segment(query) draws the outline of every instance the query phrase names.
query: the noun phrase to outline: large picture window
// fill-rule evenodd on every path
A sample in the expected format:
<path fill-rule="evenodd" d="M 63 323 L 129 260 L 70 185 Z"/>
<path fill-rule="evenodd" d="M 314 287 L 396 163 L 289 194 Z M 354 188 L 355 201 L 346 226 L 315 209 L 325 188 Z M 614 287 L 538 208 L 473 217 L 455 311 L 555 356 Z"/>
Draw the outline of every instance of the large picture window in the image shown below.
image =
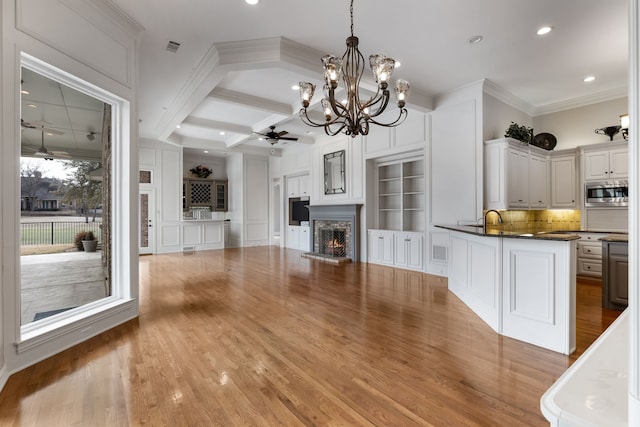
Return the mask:
<path fill-rule="evenodd" d="M 23 53 L 21 70 L 20 151 L 20 312 L 21 340 L 27 340 L 65 322 L 106 309 L 121 300 L 131 298 L 129 280 L 114 280 L 126 266 L 113 261 L 118 259 L 127 260 L 125 246 L 120 254 L 116 249 L 119 238 L 118 229 L 127 228 L 127 221 L 123 214 L 113 216 L 116 180 L 126 180 L 125 174 L 119 177 L 113 172 L 116 168 L 124 169 L 123 162 L 128 151 L 123 139 L 128 103 L 111 94 Z"/>

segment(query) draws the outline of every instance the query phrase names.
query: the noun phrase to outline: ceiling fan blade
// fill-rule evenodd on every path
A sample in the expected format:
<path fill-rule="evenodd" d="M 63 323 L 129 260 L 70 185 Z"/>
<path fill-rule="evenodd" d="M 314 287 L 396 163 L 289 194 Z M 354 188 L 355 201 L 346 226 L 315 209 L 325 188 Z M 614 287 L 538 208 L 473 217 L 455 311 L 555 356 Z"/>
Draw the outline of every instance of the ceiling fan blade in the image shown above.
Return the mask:
<path fill-rule="evenodd" d="M 280 137 L 281 137 L 288 134 L 288 132 L 286 131 L 282 131 L 276 134 Z"/>
<path fill-rule="evenodd" d="M 281 137 L 277 139 L 283 140 L 296 141 L 299 139 L 296 137 Z"/>

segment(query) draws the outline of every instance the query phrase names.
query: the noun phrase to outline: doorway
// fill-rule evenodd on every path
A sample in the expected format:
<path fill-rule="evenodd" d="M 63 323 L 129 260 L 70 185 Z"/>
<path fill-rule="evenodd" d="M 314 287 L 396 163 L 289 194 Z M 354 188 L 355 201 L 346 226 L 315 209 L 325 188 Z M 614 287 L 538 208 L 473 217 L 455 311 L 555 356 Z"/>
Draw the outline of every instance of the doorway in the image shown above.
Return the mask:
<path fill-rule="evenodd" d="M 139 254 L 142 255 L 151 254 L 155 253 L 155 194 L 153 189 L 147 189 L 145 190 L 140 190 L 139 197 Z"/>

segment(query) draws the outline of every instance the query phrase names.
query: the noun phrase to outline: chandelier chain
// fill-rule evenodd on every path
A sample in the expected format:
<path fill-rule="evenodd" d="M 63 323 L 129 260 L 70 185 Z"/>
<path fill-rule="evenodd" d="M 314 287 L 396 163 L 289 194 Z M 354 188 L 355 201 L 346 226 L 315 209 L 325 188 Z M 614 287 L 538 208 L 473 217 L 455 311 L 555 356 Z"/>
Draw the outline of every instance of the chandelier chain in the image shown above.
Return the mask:
<path fill-rule="evenodd" d="M 350 5 L 350 25 L 351 35 L 353 38 L 354 34 L 354 30 L 353 7 L 353 0 L 351 0 Z"/>

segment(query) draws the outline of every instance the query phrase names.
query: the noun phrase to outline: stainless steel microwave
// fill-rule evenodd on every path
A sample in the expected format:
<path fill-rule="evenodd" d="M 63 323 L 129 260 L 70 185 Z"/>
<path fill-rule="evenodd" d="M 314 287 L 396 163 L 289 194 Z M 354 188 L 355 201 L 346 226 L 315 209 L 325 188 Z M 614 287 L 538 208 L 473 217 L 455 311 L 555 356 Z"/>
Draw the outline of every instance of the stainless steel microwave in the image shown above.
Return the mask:
<path fill-rule="evenodd" d="M 585 183 L 585 207 L 628 207 L 628 181 L 624 180 L 610 180 L 608 181 L 595 181 Z"/>

